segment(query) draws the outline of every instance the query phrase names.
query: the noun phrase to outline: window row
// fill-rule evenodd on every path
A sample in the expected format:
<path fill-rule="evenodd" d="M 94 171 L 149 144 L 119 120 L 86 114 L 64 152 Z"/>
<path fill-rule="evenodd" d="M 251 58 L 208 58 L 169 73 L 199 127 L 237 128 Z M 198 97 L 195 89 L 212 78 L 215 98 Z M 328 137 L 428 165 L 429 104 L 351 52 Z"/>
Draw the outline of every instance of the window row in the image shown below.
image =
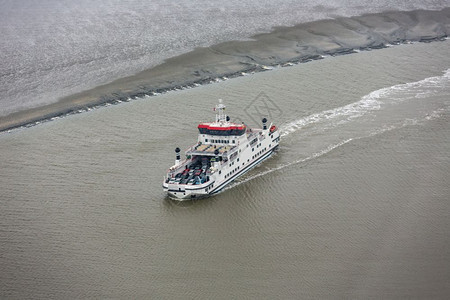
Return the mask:
<path fill-rule="evenodd" d="M 235 173 L 241 168 L 239 166 L 237 167 L 231 171 L 227 174 L 226 173 L 225 178 L 227 178 L 234 174 Z"/>
<path fill-rule="evenodd" d="M 235 144 L 235 140 L 230 141 L 228 140 L 222 140 L 212 139 L 208 140 L 210 139 L 205 139 L 205 143 L 211 142 L 209 143 L 215 143 L 228 144 L 230 143 Z"/>
<path fill-rule="evenodd" d="M 262 154 L 266 151 L 266 148 L 265 148 L 261 150 L 254 155 L 253 154 L 252 159 L 254 159 L 261 155 Z"/>

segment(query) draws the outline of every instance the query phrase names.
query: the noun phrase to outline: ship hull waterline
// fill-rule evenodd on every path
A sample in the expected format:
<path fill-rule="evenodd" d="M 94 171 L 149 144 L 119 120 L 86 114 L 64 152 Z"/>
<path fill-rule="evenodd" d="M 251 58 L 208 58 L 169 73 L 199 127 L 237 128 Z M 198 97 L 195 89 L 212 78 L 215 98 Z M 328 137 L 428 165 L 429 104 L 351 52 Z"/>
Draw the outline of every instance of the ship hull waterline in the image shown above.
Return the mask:
<path fill-rule="evenodd" d="M 214 188 L 208 193 L 196 193 L 194 192 L 186 194 L 185 192 L 177 190 L 171 190 L 163 185 L 163 189 L 168 193 L 168 197 L 172 200 L 179 201 L 189 201 L 195 199 L 206 198 L 214 195 L 222 191 L 234 181 L 239 177 L 243 175 L 261 163 L 265 160 L 269 158 L 275 153 L 279 146 L 277 145 L 269 150 L 263 155 L 252 163 L 229 179 L 223 182 L 218 186 Z"/>

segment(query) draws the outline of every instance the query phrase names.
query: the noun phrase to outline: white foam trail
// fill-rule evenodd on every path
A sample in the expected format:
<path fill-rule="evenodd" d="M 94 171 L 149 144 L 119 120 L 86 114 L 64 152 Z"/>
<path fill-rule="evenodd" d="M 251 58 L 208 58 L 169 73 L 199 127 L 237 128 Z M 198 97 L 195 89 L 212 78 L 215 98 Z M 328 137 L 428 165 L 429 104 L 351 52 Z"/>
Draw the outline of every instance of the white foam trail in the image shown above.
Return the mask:
<path fill-rule="evenodd" d="M 308 161 L 322 156 L 352 141 L 374 136 L 396 129 L 399 129 L 408 126 L 420 125 L 424 122 L 440 118 L 448 109 L 441 108 L 432 112 L 428 114 L 422 119 L 406 119 L 396 124 L 386 125 L 376 129 L 367 135 L 351 138 L 349 138 L 338 143 L 329 145 L 328 147 L 309 156 L 308 157 L 297 160 L 269 169 L 246 178 L 240 181 L 235 182 L 226 188 L 224 190 L 234 187 L 260 177 L 268 174 L 294 165 L 303 163 Z"/>
<path fill-rule="evenodd" d="M 355 139 L 358 139 L 374 136 L 390 131 L 395 129 L 399 129 L 404 127 L 409 126 L 421 125 L 428 121 L 434 120 L 442 117 L 445 113 L 449 111 L 450 109 L 449 107 L 445 108 L 440 108 L 431 112 L 426 114 L 422 118 L 418 118 L 414 119 L 408 118 L 393 124 L 388 125 L 384 125 L 378 128 L 374 129 L 371 133 L 366 136 L 362 136 Z"/>
<path fill-rule="evenodd" d="M 437 119 L 441 117 L 447 110 L 443 108 L 438 109 L 426 115 L 424 119 L 428 121 L 431 120 Z"/>
<path fill-rule="evenodd" d="M 293 165 L 305 162 L 318 157 L 322 156 L 343 145 L 348 143 L 353 140 L 353 138 L 349 138 L 336 144 L 329 145 L 328 147 L 305 158 L 293 161 L 265 171 L 261 172 L 250 177 L 246 178 L 241 181 L 236 182 L 225 189 L 224 190 L 231 188 L 249 181 L 254 179 L 265 175 L 285 168 Z"/>
<path fill-rule="evenodd" d="M 434 92 L 434 89 L 441 89 L 450 79 L 450 69 L 447 69 L 442 76 L 429 77 L 419 81 L 396 85 L 384 88 L 374 91 L 367 95 L 363 96 L 361 100 L 344 106 L 313 114 L 303 118 L 298 119 L 280 127 L 281 135 L 283 137 L 309 125 L 335 119 L 342 119 L 336 124 L 342 124 L 369 113 L 380 109 L 382 105 L 388 102 L 400 102 L 410 98 L 405 95 L 417 98 L 425 98 Z"/>
<path fill-rule="evenodd" d="M 303 118 L 294 121 L 280 127 L 282 137 L 294 132 L 309 125 L 321 122 L 326 120 L 330 120 L 334 119 L 338 117 L 343 117 L 348 116 L 350 119 L 358 117 L 363 115 L 370 111 L 376 110 L 380 109 L 381 102 L 378 100 L 384 92 L 383 90 L 379 90 L 373 92 L 368 95 L 364 96 L 362 100 L 345 106 L 313 114 Z"/>
<path fill-rule="evenodd" d="M 402 84 L 393 86 L 375 91 L 363 97 L 360 101 L 338 108 L 317 113 L 294 121 L 286 125 L 281 127 L 282 136 L 285 136 L 309 125 L 329 120 L 338 119 L 334 124 L 338 125 L 349 122 L 353 119 L 373 111 L 379 110 L 384 103 L 398 103 L 409 99 L 422 97 L 422 95 L 430 93 L 431 94 L 438 89 L 442 89 L 448 82 L 450 78 L 450 69 L 445 71 L 443 76 L 430 77 L 416 82 Z M 436 109 L 429 113 L 413 118 L 406 117 L 390 124 L 383 124 L 366 132 L 330 145 L 327 147 L 307 157 L 289 162 L 258 173 L 243 179 L 232 184 L 226 189 L 231 188 L 276 171 L 320 157 L 352 141 L 375 136 L 393 130 L 402 128 L 408 126 L 420 125 L 428 121 L 438 119 L 450 111 L 450 105 L 443 108 Z M 346 117 L 339 121 L 341 116 Z"/>

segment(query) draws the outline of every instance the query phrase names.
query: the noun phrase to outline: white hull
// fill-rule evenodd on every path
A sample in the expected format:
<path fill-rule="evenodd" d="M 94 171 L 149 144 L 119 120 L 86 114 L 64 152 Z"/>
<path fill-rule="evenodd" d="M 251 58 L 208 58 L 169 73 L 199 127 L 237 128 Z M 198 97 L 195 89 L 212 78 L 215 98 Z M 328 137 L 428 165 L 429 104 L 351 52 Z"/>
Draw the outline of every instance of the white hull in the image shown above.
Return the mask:
<path fill-rule="evenodd" d="M 229 118 L 223 113 L 225 106 L 221 103 L 215 108 L 220 112 L 216 116 L 216 122 L 208 123 L 200 123 L 198 127 L 199 131 L 198 142 L 186 151 L 186 157 L 185 161 L 180 161 L 180 149 L 176 148 L 176 164 L 170 168 L 163 182 L 163 189 L 171 198 L 182 201 L 208 196 L 219 192 L 236 179 L 270 156 L 279 145 L 280 135 L 276 126 L 266 126 L 267 119 L 263 119 L 263 129 L 250 129 L 243 124 L 237 124 L 229 122 Z"/>
<path fill-rule="evenodd" d="M 262 162 L 266 159 L 270 157 L 278 147 L 277 145 L 262 155 L 257 159 L 243 168 L 243 169 L 229 177 L 218 182 L 213 181 L 203 185 L 193 186 L 186 185 L 182 188 L 180 185 L 174 184 L 163 183 L 163 190 L 168 192 L 169 197 L 175 200 L 182 201 L 205 197 L 215 194 L 221 191 L 239 177 L 243 175 Z"/>

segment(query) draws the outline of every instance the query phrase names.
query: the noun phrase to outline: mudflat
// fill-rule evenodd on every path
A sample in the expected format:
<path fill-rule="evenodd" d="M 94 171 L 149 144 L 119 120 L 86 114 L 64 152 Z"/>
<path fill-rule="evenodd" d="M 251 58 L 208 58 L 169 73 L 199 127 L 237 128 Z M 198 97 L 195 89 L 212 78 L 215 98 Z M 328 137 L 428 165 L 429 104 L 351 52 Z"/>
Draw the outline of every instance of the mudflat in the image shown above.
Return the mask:
<path fill-rule="evenodd" d="M 62 115 L 69 114 L 108 103 L 112 104 L 134 98 L 175 89 L 190 87 L 211 82 L 220 77 L 238 77 L 243 73 L 263 71 L 269 66 L 306 62 L 322 58 L 327 55 L 339 55 L 353 53 L 357 50 L 368 50 L 386 47 L 390 44 L 397 44 L 417 41 L 426 42 L 445 39 L 450 31 L 450 7 L 439 11 L 420 10 L 405 12 L 387 12 L 347 18 L 339 18 L 300 24 L 292 27 L 278 27 L 269 33 L 259 34 L 246 41 L 231 41 L 204 48 L 198 48 L 188 53 L 168 59 L 162 64 L 129 77 L 122 78 L 86 91 L 62 98 L 59 102 L 14 113 L 0 118 L 0 131 L 22 126 Z"/>

